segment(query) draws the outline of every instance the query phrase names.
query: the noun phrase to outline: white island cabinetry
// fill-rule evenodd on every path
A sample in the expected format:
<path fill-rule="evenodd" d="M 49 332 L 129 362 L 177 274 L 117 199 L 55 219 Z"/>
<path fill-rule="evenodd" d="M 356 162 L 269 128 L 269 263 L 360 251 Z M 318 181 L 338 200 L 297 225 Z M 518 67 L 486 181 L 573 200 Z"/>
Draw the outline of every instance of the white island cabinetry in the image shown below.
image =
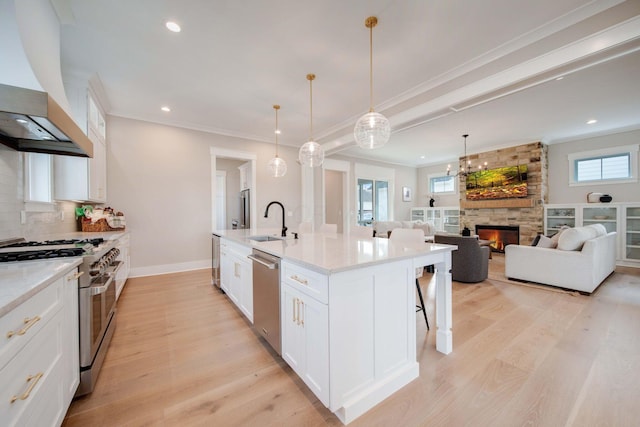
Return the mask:
<path fill-rule="evenodd" d="M 303 380 L 325 406 L 329 406 L 329 351 L 327 289 L 327 277 L 282 261 L 281 292 L 282 352 L 282 357 Z"/>
<path fill-rule="evenodd" d="M 11 426 L 18 425 L 61 425 L 79 383 L 78 308 L 78 269 L 74 268 L 66 274 L 35 294 L 0 318 L 0 325 L 2 332 L 0 347 L 0 381 L 1 386 L 0 415 L 3 425 Z"/>
<path fill-rule="evenodd" d="M 417 325 L 415 280 L 416 268 L 431 265 L 436 265 L 436 324 L 435 339 L 436 349 L 445 354 L 452 352 L 451 253 L 456 246 L 420 242 L 409 246 L 383 238 L 368 238 L 339 234 L 330 236 L 318 233 L 303 235 L 299 238 L 262 240 L 256 241 L 252 236 L 265 235 L 278 235 L 280 230 L 221 230 L 221 275 L 222 287 L 233 301 L 241 307 L 235 275 L 238 269 L 233 247 L 244 247 L 245 256 L 254 248 L 280 258 L 280 291 L 281 353 L 283 358 L 316 396 L 325 405 L 346 425 L 418 377 L 419 371 L 416 355 L 416 329 Z M 241 281 L 251 285 L 251 278 L 246 276 Z"/>
<path fill-rule="evenodd" d="M 243 245 L 238 244 L 227 239 L 221 239 L 220 250 L 221 289 L 225 291 L 228 296 L 250 321 L 253 323 L 253 291 L 252 266 L 251 261 L 246 257 L 251 253 L 251 249 Z"/>

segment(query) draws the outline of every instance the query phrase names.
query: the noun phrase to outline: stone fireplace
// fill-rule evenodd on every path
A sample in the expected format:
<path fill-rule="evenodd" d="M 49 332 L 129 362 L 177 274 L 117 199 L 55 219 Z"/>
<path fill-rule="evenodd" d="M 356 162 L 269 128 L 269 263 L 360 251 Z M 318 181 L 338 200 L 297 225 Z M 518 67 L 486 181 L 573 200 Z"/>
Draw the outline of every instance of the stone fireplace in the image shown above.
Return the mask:
<path fill-rule="evenodd" d="M 460 164 L 465 165 L 468 159 L 474 164 L 483 164 L 487 161 L 489 168 L 496 167 L 523 165 L 527 165 L 528 173 L 527 183 L 528 187 L 527 197 L 522 198 L 470 201 L 466 200 L 465 189 L 465 177 L 459 176 L 460 200 L 460 218 L 461 224 L 473 230 L 478 225 L 519 226 L 519 241 L 523 244 L 530 244 L 537 235 L 543 232 L 544 205 L 548 197 L 547 166 L 548 168 L 547 146 L 540 142 L 533 143 L 470 155 L 465 158 L 460 158 Z"/>

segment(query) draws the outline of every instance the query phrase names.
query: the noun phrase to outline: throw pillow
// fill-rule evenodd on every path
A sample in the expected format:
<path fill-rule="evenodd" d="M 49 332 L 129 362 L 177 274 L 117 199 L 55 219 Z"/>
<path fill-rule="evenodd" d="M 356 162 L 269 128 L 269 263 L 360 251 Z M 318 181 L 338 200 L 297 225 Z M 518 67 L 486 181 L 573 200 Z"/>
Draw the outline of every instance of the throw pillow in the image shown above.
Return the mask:
<path fill-rule="evenodd" d="M 542 235 L 540 235 L 536 247 L 545 248 L 555 248 L 556 246 L 552 239 L 546 236 Z"/>
<path fill-rule="evenodd" d="M 558 245 L 558 243 L 559 239 L 563 232 L 570 229 L 570 227 L 566 226 L 562 226 L 557 233 L 552 236 L 551 237 L 553 246 L 555 249 Z"/>
<path fill-rule="evenodd" d="M 570 229 L 563 232 L 559 239 L 557 248 L 560 250 L 573 251 L 577 251 L 581 250 L 584 243 L 587 240 L 597 237 L 597 232 L 594 228 L 586 227 L 575 227 L 577 228 Z"/>
<path fill-rule="evenodd" d="M 531 244 L 531 246 L 537 246 L 540 239 L 542 235 L 538 234 L 534 239 Z"/>

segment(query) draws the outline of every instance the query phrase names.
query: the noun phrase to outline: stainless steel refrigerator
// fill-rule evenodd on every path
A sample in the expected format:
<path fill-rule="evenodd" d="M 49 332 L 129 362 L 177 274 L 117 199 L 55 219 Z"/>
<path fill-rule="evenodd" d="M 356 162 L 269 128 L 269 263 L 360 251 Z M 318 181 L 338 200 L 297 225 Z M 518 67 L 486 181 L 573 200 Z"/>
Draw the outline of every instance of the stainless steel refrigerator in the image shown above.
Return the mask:
<path fill-rule="evenodd" d="M 240 215 L 239 221 L 238 228 L 244 229 L 245 228 L 250 228 L 250 189 L 245 189 L 240 192 L 240 206 L 239 217 Z"/>

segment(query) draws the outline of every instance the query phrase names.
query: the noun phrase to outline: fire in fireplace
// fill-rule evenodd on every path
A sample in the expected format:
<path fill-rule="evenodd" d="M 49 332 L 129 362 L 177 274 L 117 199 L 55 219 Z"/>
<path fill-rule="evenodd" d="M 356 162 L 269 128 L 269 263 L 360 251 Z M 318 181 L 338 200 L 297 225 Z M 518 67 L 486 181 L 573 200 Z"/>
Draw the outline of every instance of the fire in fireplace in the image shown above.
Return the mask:
<path fill-rule="evenodd" d="M 492 251 L 503 253 L 506 246 L 510 244 L 519 244 L 519 226 L 486 225 L 475 225 L 475 232 L 478 236 L 479 239 L 493 241 L 490 245 Z"/>

